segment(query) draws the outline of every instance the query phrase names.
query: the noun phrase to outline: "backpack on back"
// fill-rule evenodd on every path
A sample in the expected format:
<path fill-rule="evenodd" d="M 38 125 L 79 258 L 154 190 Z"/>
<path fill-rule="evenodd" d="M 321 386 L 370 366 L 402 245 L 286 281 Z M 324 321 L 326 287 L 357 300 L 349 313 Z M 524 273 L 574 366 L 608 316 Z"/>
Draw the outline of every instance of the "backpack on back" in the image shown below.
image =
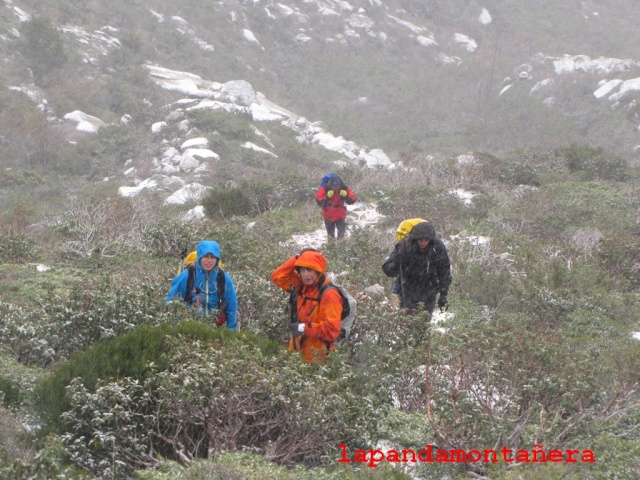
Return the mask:
<path fill-rule="evenodd" d="M 412 231 L 413 227 L 419 223 L 428 222 L 428 220 L 421 218 L 411 218 L 413 219 L 408 219 L 401 222 L 398 227 L 395 233 L 396 238 L 397 242 L 401 241 Z"/>
<path fill-rule="evenodd" d="M 341 345 L 348 337 L 356 316 L 356 309 L 357 303 L 354 297 L 342 286 L 334 283 L 331 281 L 320 288 L 318 298 L 318 302 L 320 302 L 323 294 L 328 288 L 335 288 L 339 293 L 342 299 L 341 326 L 340 335 L 336 341 L 336 345 Z"/>

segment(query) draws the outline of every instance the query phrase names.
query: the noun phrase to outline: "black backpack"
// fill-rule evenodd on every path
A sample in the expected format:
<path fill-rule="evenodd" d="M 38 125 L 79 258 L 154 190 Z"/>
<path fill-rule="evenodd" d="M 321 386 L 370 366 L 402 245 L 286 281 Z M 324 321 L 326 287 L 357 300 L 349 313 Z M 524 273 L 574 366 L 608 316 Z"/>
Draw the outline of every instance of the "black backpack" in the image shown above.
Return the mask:
<path fill-rule="evenodd" d="M 226 302 L 224 301 L 225 285 L 225 278 L 224 271 L 218 267 L 217 280 L 216 282 L 218 295 L 218 316 L 216 319 L 216 324 L 219 325 L 226 323 L 226 315 L 225 311 L 226 307 Z M 188 266 L 188 277 L 185 297 L 184 298 L 185 303 L 189 305 L 193 296 L 194 290 L 196 267 L 195 263 Z"/>

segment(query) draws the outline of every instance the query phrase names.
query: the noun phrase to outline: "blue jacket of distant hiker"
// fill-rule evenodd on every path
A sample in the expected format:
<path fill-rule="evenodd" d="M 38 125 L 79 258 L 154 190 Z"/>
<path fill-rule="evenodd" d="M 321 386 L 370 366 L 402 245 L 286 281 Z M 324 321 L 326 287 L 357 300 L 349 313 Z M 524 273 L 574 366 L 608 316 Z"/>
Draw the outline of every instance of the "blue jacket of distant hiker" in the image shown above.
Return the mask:
<path fill-rule="evenodd" d="M 189 302 L 189 306 L 196 309 L 199 316 L 214 316 L 218 315 L 219 294 L 217 286 L 217 279 L 221 255 L 220 246 L 216 241 L 200 241 L 197 247 L 197 259 L 195 263 L 195 278 L 192 298 Z M 235 286 L 228 272 L 224 271 L 224 293 L 223 291 L 224 311 L 226 318 L 226 326 L 233 330 L 237 330 L 237 299 Z M 173 279 L 171 287 L 165 300 L 166 304 L 173 300 L 184 300 L 186 296 L 189 270 L 185 269 Z M 214 268 L 208 273 L 201 264 L 202 259 L 206 254 L 211 254 L 218 259 Z"/>

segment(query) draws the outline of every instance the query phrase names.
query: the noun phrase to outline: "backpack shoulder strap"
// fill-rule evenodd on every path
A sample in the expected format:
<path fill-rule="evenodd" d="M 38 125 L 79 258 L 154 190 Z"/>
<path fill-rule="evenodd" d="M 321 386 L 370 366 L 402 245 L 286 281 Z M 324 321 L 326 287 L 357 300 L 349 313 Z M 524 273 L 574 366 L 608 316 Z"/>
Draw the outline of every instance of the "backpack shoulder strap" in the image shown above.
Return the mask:
<path fill-rule="evenodd" d="M 218 268 L 217 281 L 218 303 L 218 308 L 220 308 L 224 300 L 223 299 L 225 291 L 225 284 L 226 280 L 225 278 L 224 271 L 220 268 Z"/>
<path fill-rule="evenodd" d="M 192 264 L 187 267 L 188 272 L 188 276 L 185 296 L 184 299 L 185 303 L 189 304 L 193 295 L 193 291 L 195 282 L 195 264 Z"/>
<path fill-rule="evenodd" d="M 321 300 L 324 293 L 328 288 L 332 287 L 338 290 L 336 286 L 330 281 L 330 282 L 324 284 L 319 290 L 317 300 L 319 304 Z"/>

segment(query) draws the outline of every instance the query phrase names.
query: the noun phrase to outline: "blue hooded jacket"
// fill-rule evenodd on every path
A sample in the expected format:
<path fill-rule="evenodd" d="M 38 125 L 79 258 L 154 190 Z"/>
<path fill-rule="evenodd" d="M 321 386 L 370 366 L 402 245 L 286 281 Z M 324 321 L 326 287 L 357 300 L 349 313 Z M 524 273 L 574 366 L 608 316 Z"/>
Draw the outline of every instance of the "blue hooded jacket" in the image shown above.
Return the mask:
<path fill-rule="evenodd" d="M 221 258 L 220 245 L 214 241 L 201 241 L 196 248 L 197 255 L 194 288 L 196 292 L 192 295 L 192 305 L 198 296 L 202 301 L 202 306 L 198 312 L 198 316 L 208 316 L 217 314 L 218 298 L 217 279 L 219 264 Z M 224 295 L 226 319 L 226 324 L 229 329 L 236 330 L 237 326 L 237 299 L 235 287 L 231 278 L 228 273 L 224 270 L 225 282 Z M 165 303 L 178 299 L 185 300 L 188 278 L 188 269 L 186 269 L 174 278 L 169 292 L 165 299 Z M 212 272 L 207 272 L 200 264 L 200 259 L 211 252 L 219 260 Z"/>

